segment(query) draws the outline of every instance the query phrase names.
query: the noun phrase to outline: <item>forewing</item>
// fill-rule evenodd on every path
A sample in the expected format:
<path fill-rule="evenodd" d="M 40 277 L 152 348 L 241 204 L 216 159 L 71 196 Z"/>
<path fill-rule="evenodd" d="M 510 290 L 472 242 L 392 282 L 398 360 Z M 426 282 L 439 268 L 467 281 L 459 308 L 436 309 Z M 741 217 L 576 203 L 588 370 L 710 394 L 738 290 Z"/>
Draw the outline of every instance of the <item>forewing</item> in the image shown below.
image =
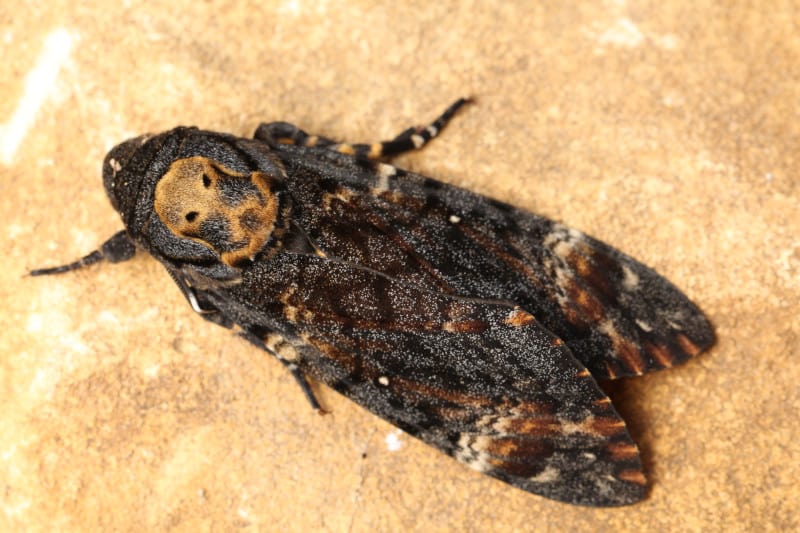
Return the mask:
<path fill-rule="evenodd" d="M 680 364 L 711 346 L 715 338 L 711 325 L 700 309 L 669 281 L 648 267 L 602 242 L 559 224 L 554 224 L 543 242 L 549 255 L 543 266 L 554 286 L 550 296 L 561 306 L 569 329 L 587 334 L 577 334 L 570 344 L 573 351 L 587 354 L 586 362 L 597 378 L 613 378 L 631 376 Z"/>
<path fill-rule="evenodd" d="M 600 506 L 629 504 L 644 497 L 645 481 L 637 450 L 622 420 L 590 374 L 571 354 L 569 349 L 524 310 L 506 303 L 456 297 L 418 288 L 362 267 L 323 258 L 281 253 L 271 261 L 256 264 L 228 294 L 215 303 L 229 316 L 240 316 L 239 323 L 308 375 L 324 382 L 385 419 L 475 469 L 532 492 L 570 503 Z"/>
<path fill-rule="evenodd" d="M 639 262 L 601 242 L 548 219 L 461 189 L 380 163 L 368 164 L 334 153 L 308 154 L 298 157 L 285 155 L 302 208 L 298 222 L 317 248 L 331 257 L 339 257 L 439 292 L 488 299 L 501 299 L 516 302 L 534 315 L 543 327 L 564 340 L 578 358 L 599 380 L 634 375 L 675 365 L 693 356 L 714 343 L 712 327 L 699 309 L 669 281 Z"/>

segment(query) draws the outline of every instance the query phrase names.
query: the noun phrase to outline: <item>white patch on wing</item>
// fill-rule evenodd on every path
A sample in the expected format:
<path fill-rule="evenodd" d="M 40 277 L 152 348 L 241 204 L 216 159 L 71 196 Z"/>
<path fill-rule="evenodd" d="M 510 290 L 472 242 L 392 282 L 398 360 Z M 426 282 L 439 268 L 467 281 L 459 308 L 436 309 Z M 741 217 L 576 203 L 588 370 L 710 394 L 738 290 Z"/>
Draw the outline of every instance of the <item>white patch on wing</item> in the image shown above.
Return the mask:
<path fill-rule="evenodd" d="M 625 265 L 622 265 L 622 268 L 624 277 L 622 282 L 624 287 L 629 290 L 632 290 L 636 289 L 639 283 L 639 277 L 632 269 Z"/>
<path fill-rule="evenodd" d="M 462 434 L 457 444 L 459 448 L 453 455 L 458 461 L 475 470 L 485 473 L 491 469 L 490 463 L 488 462 L 489 454 L 485 452 L 489 438 L 482 436 L 471 434 Z"/>
<path fill-rule="evenodd" d="M 551 466 L 546 466 L 541 472 L 536 475 L 529 478 L 530 481 L 537 483 L 550 483 L 556 481 L 560 476 L 559 471 Z"/>
<path fill-rule="evenodd" d="M 543 241 L 544 246 L 552 250 L 552 255 L 544 258 L 543 265 L 547 270 L 554 273 L 556 283 L 562 291 L 557 297 L 558 304 L 565 308 L 569 303 L 566 293 L 574 277 L 571 269 L 565 261 L 575 249 L 577 243 L 584 239 L 584 235 L 575 229 L 569 228 L 561 224 L 555 223 L 550 233 L 546 235 Z"/>

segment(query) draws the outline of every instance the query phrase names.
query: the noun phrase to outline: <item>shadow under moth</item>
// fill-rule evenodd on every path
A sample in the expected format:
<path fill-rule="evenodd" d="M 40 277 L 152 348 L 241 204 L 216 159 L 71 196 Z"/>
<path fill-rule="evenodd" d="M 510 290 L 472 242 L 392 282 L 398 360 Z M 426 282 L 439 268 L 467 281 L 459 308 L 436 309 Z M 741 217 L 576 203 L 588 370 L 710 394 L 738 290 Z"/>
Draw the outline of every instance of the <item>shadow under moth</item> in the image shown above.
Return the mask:
<path fill-rule="evenodd" d="M 117 262 L 129 259 L 140 248 L 162 263 L 196 312 L 210 321 L 229 328 L 236 326 L 245 338 L 275 356 L 293 374 L 314 407 L 319 408 L 307 380 L 321 381 L 379 416 L 470 467 L 521 489 L 563 502 L 593 506 L 619 506 L 644 499 L 647 485 L 637 446 L 598 381 L 633 376 L 679 364 L 712 345 L 714 331 L 700 310 L 665 278 L 616 249 L 554 221 L 451 185 L 383 163 L 393 155 L 420 148 L 437 135 L 466 100 L 461 98 L 428 127 L 410 128 L 388 142 L 348 144 L 309 134 L 284 121 L 260 125 L 252 140 L 185 126 L 128 140 L 110 150 L 103 163 L 104 188 L 126 227 L 91 254 L 72 264 L 31 272 L 36 275 L 66 272 L 103 260 Z"/>

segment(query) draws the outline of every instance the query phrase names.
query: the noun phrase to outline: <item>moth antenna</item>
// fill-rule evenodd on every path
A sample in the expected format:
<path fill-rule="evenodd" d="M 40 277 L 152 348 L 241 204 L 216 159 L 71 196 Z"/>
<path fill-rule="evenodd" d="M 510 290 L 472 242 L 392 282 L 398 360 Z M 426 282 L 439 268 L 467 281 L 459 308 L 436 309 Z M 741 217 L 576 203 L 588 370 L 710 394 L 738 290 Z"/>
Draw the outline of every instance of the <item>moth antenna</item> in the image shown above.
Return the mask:
<path fill-rule="evenodd" d="M 118 232 L 101 245 L 100 249 L 94 251 L 80 259 L 69 264 L 53 267 L 32 270 L 28 273 L 32 276 L 38 276 L 64 273 L 76 270 L 92 265 L 101 261 L 106 260 L 112 263 L 117 263 L 131 259 L 135 254 L 135 246 L 126 232 L 123 230 Z"/>

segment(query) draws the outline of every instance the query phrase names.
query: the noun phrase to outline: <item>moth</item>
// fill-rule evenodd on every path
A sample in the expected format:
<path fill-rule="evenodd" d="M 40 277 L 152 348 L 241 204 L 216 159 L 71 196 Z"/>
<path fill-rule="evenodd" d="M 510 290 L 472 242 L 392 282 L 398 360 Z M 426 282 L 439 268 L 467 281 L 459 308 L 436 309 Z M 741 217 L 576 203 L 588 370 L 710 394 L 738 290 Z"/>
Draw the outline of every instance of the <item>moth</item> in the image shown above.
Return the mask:
<path fill-rule="evenodd" d="M 162 263 L 195 311 L 211 322 L 238 330 L 249 341 L 278 358 L 294 376 L 314 407 L 319 408 L 308 380 L 324 383 L 391 423 L 472 468 L 527 491 L 563 502 L 591 506 L 620 506 L 644 499 L 648 487 L 638 450 L 623 420 L 597 382 L 638 375 L 680 364 L 713 344 L 714 332 L 701 311 L 669 281 L 627 255 L 574 229 L 499 201 L 387 164 L 389 157 L 426 146 L 468 100 L 459 99 L 427 127 L 409 128 L 388 142 L 349 144 L 306 133 L 286 121 L 261 124 L 252 139 L 186 127 L 127 140 L 107 153 L 102 171 L 105 188 L 125 227 L 87 257 L 65 266 L 32 271 L 36 275 L 66 272 L 103 260 L 120 263 L 142 249 Z"/>

